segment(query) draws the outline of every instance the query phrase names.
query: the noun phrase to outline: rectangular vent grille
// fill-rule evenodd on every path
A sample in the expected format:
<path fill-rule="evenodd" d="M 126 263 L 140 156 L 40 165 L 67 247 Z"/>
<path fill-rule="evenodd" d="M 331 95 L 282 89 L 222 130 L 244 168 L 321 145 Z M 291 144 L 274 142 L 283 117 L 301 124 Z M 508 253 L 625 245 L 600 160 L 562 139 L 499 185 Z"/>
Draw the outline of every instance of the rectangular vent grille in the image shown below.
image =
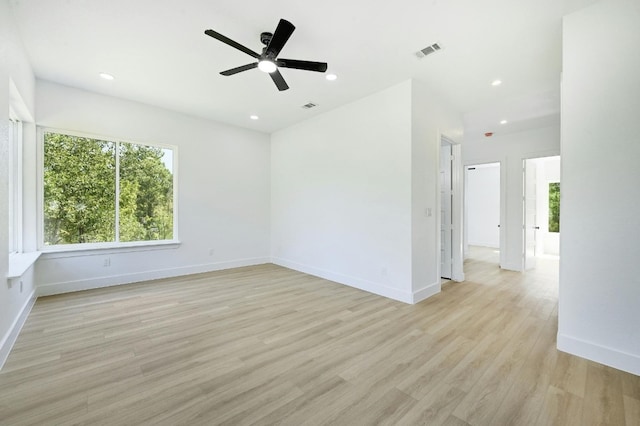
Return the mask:
<path fill-rule="evenodd" d="M 312 102 L 310 102 L 302 106 L 303 109 L 309 109 L 313 108 L 317 106 L 318 105 Z"/>
<path fill-rule="evenodd" d="M 440 50 L 441 50 L 441 46 L 437 43 L 435 43 L 427 47 L 416 52 L 416 56 L 419 58 L 423 58 L 428 55 L 436 52 Z"/>

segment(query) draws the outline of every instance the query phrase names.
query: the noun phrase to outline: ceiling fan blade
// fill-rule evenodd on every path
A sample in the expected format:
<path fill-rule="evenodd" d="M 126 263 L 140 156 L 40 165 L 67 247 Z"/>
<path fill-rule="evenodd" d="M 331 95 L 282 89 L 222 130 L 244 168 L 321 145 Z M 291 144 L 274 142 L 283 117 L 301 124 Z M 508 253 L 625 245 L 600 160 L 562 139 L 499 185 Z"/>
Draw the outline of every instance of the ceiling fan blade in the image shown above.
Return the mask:
<path fill-rule="evenodd" d="M 276 58 L 279 53 L 288 40 L 295 29 L 295 26 L 287 20 L 281 19 L 278 25 L 266 50 L 266 55 L 272 58 Z"/>
<path fill-rule="evenodd" d="M 220 73 L 220 74 L 225 76 L 229 76 L 245 71 L 252 69 L 257 68 L 258 64 L 257 62 L 241 66 L 221 72 Z"/>
<path fill-rule="evenodd" d="M 327 71 L 327 63 L 321 62 L 308 61 L 287 59 L 277 59 L 277 66 L 286 68 L 290 68 L 310 71 L 323 72 Z"/>
<path fill-rule="evenodd" d="M 210 29 L 205 31 L 205 34 L 210 36 L 222 42 L 243 52 L 255 58 L 259 58 L 261 55 L 244 46 L 232 40 L 225 36 Z"/>
<path fill-rule="evenodd" d="M 278 70 L 277 70 L 272 73 L 269 74 L 276 85 L 279 91 L 283 91 L 288 89 L 289 87 L 285 81 L 281 74 Z"/>

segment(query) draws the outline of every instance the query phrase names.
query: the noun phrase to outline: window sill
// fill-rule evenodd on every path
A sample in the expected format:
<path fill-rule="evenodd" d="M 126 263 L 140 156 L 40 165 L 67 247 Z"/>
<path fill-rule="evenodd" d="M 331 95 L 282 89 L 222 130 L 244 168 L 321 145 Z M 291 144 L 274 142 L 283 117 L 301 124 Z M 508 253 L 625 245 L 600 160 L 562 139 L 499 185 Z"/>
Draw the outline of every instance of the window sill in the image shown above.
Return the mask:
<path fill-rule="evenodd" d="M 138 252 L 158 250 L 177 249 L 181 245 L 180 241 L 174 240 L 169 241 L 152 241 L 116 244 L 111 245 L 107 244 L 102 244 L 98 245 L 92 244 L 83 245 L 83 246 L 76 245 L 69 247 L 60 246 L 54 247 L 42 247 L 42 255 L 48 259 L 75 257 L 81 257 L 95 255 L 116 254 L 130 252 Z"/>
<path fill-rule="evenodd" d="M 8 272 L 7 279 L 12 279 L 21 277 L 36 261 L 42 253 L 37 251 L 36 252 L 20 253 L 13 253 L 9 255 L 9 267 Z"/>

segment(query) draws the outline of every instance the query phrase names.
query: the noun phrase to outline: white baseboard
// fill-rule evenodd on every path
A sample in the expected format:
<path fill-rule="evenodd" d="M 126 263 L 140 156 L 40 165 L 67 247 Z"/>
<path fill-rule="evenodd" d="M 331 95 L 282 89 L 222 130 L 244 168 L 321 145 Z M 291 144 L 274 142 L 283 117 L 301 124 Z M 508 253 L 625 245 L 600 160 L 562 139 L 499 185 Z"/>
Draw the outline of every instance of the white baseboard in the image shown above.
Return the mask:
<path fill-rule="evenodd" d="M 322 269 L 281 258 L 272 258 L 272 263 L 281 266 L 311 275 L 326 279 L 332 281 L 395 300 L 410 304 L 414 304 L 414 294 L 378 283 Z"/>
<path fill-rule="evenodd" d="M 499 249 L 500 247 L 500 245 L 495 243 L 487 242 L 469 241 L 468 244 L 470 246 L 477 246 L 489 248 Z"/>
<path fill-rule="evenodd" d="M 8 357 L 11 350 L 16 341 L 21 330 L 26 321 L 33 306 L 37 298 L 34 290 L 33 290 L 7 332 L 0 342 L 0 370 L 1 370 Z"/>
<path fill-rule="evenodd" d="M 441 283 L 442 282 L 438 281 L 420 289 L 421 290 L 414 291 L 412 301 L 413 304 L 419 303 L 419 302 L 428 298 L 440 292 L 441 290 Z"/>
<path fill-rule="evenodd" d="M 565 352 L 584 358 L 621 370 L 640 376 L 640 357 L 636 354 L 631 354 L 573 337 L 558 333 L 557 338 L 557 346 L 558 350 Z"/>
<path fill-rule="evenodd" d="M 141 272 L 137 273 L 107 276 L 85 280 L 81 280 L 53 283 L 38 286 L 37 292 L 38 296 L 45 296 L 85 290 L 140 282 L 157 279 L 168 278 L 234 268 L 248 266 L 270 263 L 270 258 L 252 258 L 206 264 Z"/>

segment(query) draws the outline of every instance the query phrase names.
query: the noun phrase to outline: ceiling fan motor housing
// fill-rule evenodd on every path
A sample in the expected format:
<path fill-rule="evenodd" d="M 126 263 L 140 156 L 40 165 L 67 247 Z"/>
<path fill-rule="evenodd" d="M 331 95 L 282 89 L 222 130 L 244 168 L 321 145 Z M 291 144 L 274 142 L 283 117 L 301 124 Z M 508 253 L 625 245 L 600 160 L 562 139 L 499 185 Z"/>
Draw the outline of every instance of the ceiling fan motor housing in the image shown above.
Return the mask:
<path fill-rule="evenodd" d="M 260 36 L 260 40 L 263 45 L 268 46 L 272 39 L 273 35 L 272 33 L 268 32 L 262 32 Z"/>

